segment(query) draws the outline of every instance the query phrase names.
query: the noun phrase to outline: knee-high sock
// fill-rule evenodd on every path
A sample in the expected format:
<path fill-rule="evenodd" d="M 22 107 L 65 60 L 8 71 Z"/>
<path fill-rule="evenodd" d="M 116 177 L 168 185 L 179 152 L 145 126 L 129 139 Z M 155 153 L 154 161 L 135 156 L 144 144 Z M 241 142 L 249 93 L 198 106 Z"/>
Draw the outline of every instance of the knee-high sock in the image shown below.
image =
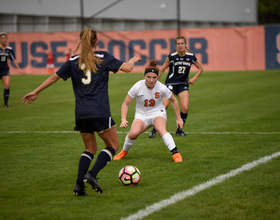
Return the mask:
<path fill-rule="evenodd" d="M 9 89 L 4 89 L 4 104 L 7 105 L 8 105 L 8 102 L 10 91 Z"/>
<path fill-rule="evenodd" d="M 128 134 L 125 139 L 124 145 L 123 146 L 123 150 L 127 152 L 128 151 L 129 151 L 131 147 L 132 147 L 135 142 L 135 140 L 131 140 L 128 138 Z"/>
<path fill-rule="evenodd" d="M 100 170 L 104 168 L 112 159 L 115 154 L 115 152 L 114 148 L 108 146 L 100 152 L 94 165 L 90 171 L 91 174 L 95 179 Z"/>
<path fill-rule="evenodd" d="M 80 158 L 78 170 L 77 183 L 78 184 L 83 185 L 83 181 L 84 177 L 88 170 L 91 162 L 94 156 L 90 152 L 84 151 Z"/>
<path fill-rule="evenodd" d="M 168 147 L 169 151 L 172 151 L 176 146 L 174 141 L 170 133 L 167 133 L 163 135 L 162 138 L 166 146 Z"/>

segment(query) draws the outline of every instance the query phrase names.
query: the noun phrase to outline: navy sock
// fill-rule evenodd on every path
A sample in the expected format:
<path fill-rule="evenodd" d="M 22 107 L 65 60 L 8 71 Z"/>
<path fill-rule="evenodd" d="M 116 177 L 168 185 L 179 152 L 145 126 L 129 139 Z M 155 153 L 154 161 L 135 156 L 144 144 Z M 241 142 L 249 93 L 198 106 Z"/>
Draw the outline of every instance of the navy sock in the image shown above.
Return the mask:
<path fill-rule="evenodd" d="M 93 158 L 93 154 L 89 153 L 91 152 L 84 151 L 80 158 L 78 170 L 77 183 L 79 185 L 84 185 L 83 183 L 84 177 L 88 170 L 91 162 Z"/>
<path fill-rule="evenodd" d="M 115 150 L 112 147 L 108 146 L 100 152 L 93 167 L 90 171 L 91 175 L 95 178 L 101 169 L 102 169 L 111 161 L 115 154 Z"/>
<path fill-rule="evenodd" d="M 183 121 L 185 125 L 186 120 L 188 116 L 188 113 L 185 114 L 185 113 L 180 112 L 181 118 Z M 178 132 L 181 130 L 178 128 L 177 131 Z"/>
<path fill-rule="evenodd" d="M 10 91 L 9 89 L 4 89 L 4 105 L 8 105 L 8 102 Z"/>

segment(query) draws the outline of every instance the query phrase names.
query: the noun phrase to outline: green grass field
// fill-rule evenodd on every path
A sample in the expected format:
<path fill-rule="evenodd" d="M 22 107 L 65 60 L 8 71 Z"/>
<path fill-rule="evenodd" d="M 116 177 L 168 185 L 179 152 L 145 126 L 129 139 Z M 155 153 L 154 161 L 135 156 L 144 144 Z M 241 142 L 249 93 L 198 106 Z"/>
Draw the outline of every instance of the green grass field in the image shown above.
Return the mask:
<path fill-rule="evenodd" d="M 253 161 L 280 151 L 280 71 L 244 71 L 240 72 L 204 72 L 194 85 L 190 89 L 190 101 L 189 116 L 183 130 L 188 133 L 188 137 L 175 137 L 175 115 L 171 105 L 168 110 L 168 121 L 167 128 L 172 135 L 184 161 L 180 163 L 174 163 L 170 153 L 158 135 L 153 139 L 147 138 L 151 129 L 139 137 L 127 156 L 123 160 L 110 162 L 99 174 L 99 182 L 103 190 L 103 194 L 97 194 L 87 187 L 88 197 L 77 197 L 72 194 L 76 179 L 78 162 L 84 147 L 80 134 L 72 132 L 75 125 L 74 116 L 74 97 L 70 80 L 65 82 L 61 80 L 38 95 L 38 99 L 30 105 L 24 106 L 20 100 L 26 93 L 30 92 L 45 80 L 49 76 L 43 75 L 35 75 L 11 76 L 10 109 L 0 108 L 0 156 L 1 160 L 0 171 L 1 184 L 0 193 L 0 219 L 85 219 L 112 220 L 124 218 L 158 202 L 233 170 Z M 280 156 L 269 161 L 186 198 L 149 215 L 142 219 L 181 220 L 189 219 L 196 220 L 234 220 L 238 219 L 255 220 L 280 219 Z M 144 78 L 142 73 L 111 75 L 109 86 L 112 117 L 116 121 L 119 134 L 120 150 L 129 129 L 119 129 L 121 105 L 130 87 L 139 80 Z M 118 172 L 124 165 L 133 165 L 138 167 L 142 175 L 139 185 L 135 187 L 124 187 L 119 183 Z M 132 122 L 134 115 L 135 101 L 129 108 L 128 121 Z M 98 138 L 99 151 L 105 147 L 102 140 Z M 0 104 L 3 104 L 3 95 L 0 95 Z M 159 81 L 164 82 L 165 74 Z M 1 81 L 0 90 L 3 91 L 3 85 Z"/>

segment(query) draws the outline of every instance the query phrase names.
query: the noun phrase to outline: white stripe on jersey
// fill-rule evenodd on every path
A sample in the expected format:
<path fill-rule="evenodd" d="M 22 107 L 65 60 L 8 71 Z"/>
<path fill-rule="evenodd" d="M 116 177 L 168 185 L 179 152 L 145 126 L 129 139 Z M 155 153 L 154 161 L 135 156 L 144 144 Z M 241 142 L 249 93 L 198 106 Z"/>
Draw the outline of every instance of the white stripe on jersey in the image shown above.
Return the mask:
<path fill-rule="evenodd" d="M 79 57 L 81 56 L 77 55 L 73 57 L 72 57 L 69 59 L 70 61 L 75 60 Z"/>
<path fill-rule="evenodd" d="M 7 49 L 12 49 L 10 50 L 14 49 L 10 46 L 6 46 Z"/>
<path fill-rule="evenodd" d="M 104 54 L 93 54 L 97 57 L 104 58 Z"/>
<path fill-rule="evenodd" d="M 109 123 L 108 128 L 111 128 L 111 117 L 109 117 Z"/>
<path fill-rule="evenodd" d="M 11 52 L 10 55 L 10 56 L 12 60 L 15 60 L 15 58 L 12 54 Z"/>
<path fill-rule="evenodd" d="M 195 54 L 187 52 L 186 51 L 186 55 L 194 56 L 193 55 Z"/>
<path fill-rule="evenodd" d="M 188 52 L 184 53 L 187 55 L 193 56 L 195 54 Z M 170 54 L 172 56 L 178 55 L 177 54 L 179 53 L 175 52 Z"/>

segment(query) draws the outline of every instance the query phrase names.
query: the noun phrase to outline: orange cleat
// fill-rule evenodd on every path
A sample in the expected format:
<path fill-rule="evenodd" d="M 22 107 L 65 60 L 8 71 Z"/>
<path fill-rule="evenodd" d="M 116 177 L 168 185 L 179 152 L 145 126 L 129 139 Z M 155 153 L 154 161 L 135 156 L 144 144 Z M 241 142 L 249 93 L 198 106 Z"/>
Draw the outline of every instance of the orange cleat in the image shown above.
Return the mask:
<path fill-rule="evenodd" d="M 175 153 L 177 154 L 172 155 L 174 162 L 182 162 L 183 161 L 182 157 L 180 153 Z"/>
<path fill-rule="evenodd" d="M 122 150 L 121 151 L 121 152 L 114 157 L 113 160 L 120 160 L 125 157 L 128 153 L 128 151 L 126 152 Z"/>

